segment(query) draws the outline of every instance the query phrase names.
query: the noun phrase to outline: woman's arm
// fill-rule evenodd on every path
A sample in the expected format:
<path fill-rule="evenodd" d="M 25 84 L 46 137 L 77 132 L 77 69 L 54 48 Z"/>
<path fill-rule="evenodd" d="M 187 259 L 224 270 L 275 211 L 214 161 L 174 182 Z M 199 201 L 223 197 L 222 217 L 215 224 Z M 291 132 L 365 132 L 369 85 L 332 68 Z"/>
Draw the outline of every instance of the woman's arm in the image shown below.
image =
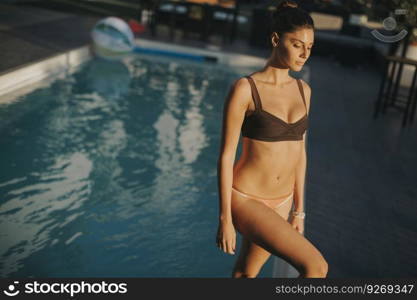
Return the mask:
<path fill-rule="evenodd" d="M 307 131 L 303 134 L 302 147 L 302 153 L 295 170 L 295 174 L 294 197 L 294 210 L 298 212 L 304 212 L 304 189 L 306 173 L 307 165 L 306 140 Z M 307 109 L 307 112 L 309 112 L 310 106 L 311 94 L 311 90 L 308 84 L 301 80 L 305 97 Z"/>
<path fill-rule="evenodd" d="M 301 156 L 297 164 L 295 172 L 294 198 L 294 210 L 298 212 L 304 212 L 304 190 L 306 170 L 307 162 L 307 158 L 305 146 L 305 140 L 306 132 L 303 136 L 303 148 Z"/>
<path fill-rule="evenodd" d="M 223 114 L 222 136 L 219 156 L 217 164 L 218 178 L 219 202 L 219 221 L 228 222 L 232 220 L 231 213 L 231 196 L 233 180 L 233 167 L 240 135 L 241 128 L 247 108 L 249 104 L 251 92 L 249 83 L 246 78 L 239 78 L 232 86 L 224 105 Z"/>

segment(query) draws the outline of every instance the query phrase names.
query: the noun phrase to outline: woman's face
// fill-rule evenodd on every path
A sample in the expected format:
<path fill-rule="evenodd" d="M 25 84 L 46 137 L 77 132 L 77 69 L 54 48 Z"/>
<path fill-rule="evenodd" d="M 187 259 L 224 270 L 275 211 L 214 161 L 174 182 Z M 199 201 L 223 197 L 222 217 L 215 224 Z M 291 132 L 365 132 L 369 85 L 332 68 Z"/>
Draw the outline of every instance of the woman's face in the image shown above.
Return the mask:
<path fill-rule="evenodd" d="M 273 45 L 277 44 L 277 48 L 274 48 L 276 57 L 277 60 L 285 66 L 295 71 L 300 71 L 305 63 L 308 59 L 311 53 L 311 50 L 314 43 L 314 30 L 310 28 L 303 28 L 293 32 L 285 33 L 282 37 L 278 38 L 277 32 L 272 34 L 272 41 Z"/>

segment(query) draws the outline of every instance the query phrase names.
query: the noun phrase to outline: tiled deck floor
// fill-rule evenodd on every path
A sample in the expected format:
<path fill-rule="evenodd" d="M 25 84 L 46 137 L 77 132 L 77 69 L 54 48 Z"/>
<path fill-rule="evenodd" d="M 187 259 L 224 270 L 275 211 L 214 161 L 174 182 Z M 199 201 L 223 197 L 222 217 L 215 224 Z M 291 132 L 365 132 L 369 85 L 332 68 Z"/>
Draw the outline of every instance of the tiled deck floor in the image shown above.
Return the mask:
<path fill-rule="evenodd" d="M 0 4 L 0 51 L 1 55 L 0 64 L 0 74 L 9 70 L 68 50 L 74 48 L 83 46 L 89 43 L 90 39 L 90 30 L 99 18 L 92 16 L 81 16 L 42 9 L 30 6 L 26 7 Z"/>
<path fill-rule="evenodd" d="M 311 72 L 312 101 L 309 143 L 309 161 L 306 205 L 310 215 L 306 222 L 306 235 L 318 244 L 328 259 L 330 264 L 329 277 L 401 277 L 417 275 L 417 125 L 401 130 L 401 114 L 394 110 L 389 110 L 385 116 L 373 120 L 372 115 L 379 86 L 380 75 L 366 69 L 358 70 L 341 67 L 335 62 L 320 58 L 315 58 L 310 62 Z"/>

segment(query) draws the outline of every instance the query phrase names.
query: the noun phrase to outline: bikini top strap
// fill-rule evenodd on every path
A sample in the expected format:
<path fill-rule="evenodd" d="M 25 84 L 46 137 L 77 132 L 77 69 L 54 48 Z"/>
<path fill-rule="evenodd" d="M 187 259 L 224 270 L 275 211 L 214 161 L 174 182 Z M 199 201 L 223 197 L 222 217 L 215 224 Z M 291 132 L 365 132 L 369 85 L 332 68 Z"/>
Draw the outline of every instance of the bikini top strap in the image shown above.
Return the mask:
<path fill-rule="evenodd" d="M 305 98 L 303 87 L 301 82 L 300 79 L 296 79 L 298 84 L 299 90 L 300 88 L 300 93 L 301 93 L 304 104 L 306 109 L 306 114 L 307 112 L 307 108 Z"/>
<path fill-rule="evenodd" d="M 248 80 L 251 86 L 252 96 L 253 101 L 254 99 L 255 109 L 257 111 L 258 111 L 262 109 L 262 106 L 259 94 L 255 84 L 253 80 L 250 76 L 245 76 Z"/>

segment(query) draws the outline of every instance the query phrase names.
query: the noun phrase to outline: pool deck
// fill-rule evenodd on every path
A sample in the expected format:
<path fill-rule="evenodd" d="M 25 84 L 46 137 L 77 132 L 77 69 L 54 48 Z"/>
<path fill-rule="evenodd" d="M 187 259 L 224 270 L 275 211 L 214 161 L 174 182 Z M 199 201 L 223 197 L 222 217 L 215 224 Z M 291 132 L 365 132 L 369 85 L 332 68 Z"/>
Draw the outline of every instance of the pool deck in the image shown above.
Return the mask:
<path fill-rule="evenodd" d="M 381 74 L 369 65 L 348 66 L 333 58 L 312 55 L 308 64 L 310 75 L 308 81 L 312 89 L 312 96 L 308 142 L 308 167 L 306 185 L 306 237 L 319 248 L 329 263 L 329 277 L 359 278 L 364 277 L 417 277 L 417 171 L 417 121 L 411 126 L 401 130 L 402 114 L 393 110 L 375 120 L 371 119 L 378 90 Z M 89 31 L 100 17 L 75 15 L 31 7 L 23 10 L 9 5 L 0 4 L 1 14 L 9 18 L 0 18 L 0 52 L 2 56 L 0 63 L 0 74 L 64 51 L 89 44 Z M 251 47 L 244 41 L 239 39 L 230 45 L 219 46 L 214 43 L 210 46 L 194 40 L 170 39 L 159 35 L 156 40 L 203 48 L 221 47 L 222 51 L 245 53 L 267 58 L 269 51 Z M 270 278 L 271 269 L 264 269 L 261 273 Z M 153 39 L 148 33 L 143 38 Z M 229 270 L 225 270 L 224 276 L 229 276 Z"/>
<path fill-rule="evenodd" d="M 93 27 L 96 21 L 101 18 L 94 16 L 81 16 L 42 9 L 30 6 L 17 6 L 0 4 L 0 47 L 1 58 L 0 63 L 0 74 L 13 70 L 32 63 L 69 50 L 83 46 L 89 43 L 90 39 L 90 33 L 89 29 Z"/>

